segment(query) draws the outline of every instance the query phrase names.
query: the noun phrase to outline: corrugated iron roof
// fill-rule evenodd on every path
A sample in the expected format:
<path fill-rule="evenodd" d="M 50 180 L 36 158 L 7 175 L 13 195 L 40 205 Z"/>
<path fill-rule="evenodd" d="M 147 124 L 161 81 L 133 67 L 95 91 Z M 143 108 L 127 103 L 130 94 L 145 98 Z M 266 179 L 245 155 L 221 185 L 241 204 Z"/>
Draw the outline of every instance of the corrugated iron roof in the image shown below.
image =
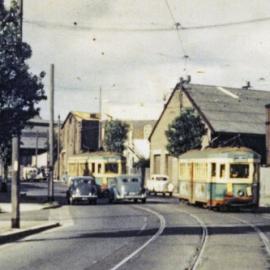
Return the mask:
<path fill-rule="evenodd" d="M 183 89 L 194 102 L 199 110 L 200 110 L 216 132 L 239 133 L 261 134 L 265 134 L 265 123 L 266 119 L 265 108 L 266 104 L 270 103 L 270 91 L 264 91 L 248 89 L 249 90 L 225 87 L 191 84 L 187 88 Z"/>

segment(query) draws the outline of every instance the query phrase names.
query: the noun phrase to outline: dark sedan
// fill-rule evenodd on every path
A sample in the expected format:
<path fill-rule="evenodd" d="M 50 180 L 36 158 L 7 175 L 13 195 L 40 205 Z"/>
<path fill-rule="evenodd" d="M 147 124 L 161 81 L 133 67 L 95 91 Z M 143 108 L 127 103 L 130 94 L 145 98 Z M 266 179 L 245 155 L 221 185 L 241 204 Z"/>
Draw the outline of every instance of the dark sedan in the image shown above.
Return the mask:
<path fill-rule="evenodd" d="M 88 176 L 82 176 L 80 177 L 73 177 L 71 180 L 70 185 L 67 191 L 67 200 L 69 204 L 73 204 L 76 202 L 88 202 L 90 205 L 91 203 L 95 204 L 97 203 L 98 193 L 99 188 L 95 181 L 94 177 Z"/>

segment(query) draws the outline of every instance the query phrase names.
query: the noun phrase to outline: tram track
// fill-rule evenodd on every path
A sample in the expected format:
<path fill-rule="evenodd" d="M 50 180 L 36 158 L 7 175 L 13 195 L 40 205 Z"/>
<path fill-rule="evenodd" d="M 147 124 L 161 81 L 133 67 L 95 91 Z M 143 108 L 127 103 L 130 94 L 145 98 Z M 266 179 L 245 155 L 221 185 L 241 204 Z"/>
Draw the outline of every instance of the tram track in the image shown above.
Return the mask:
<path fill-rule="evenodd" d="M 183 213 L 188 215 L 197 221 L 201 228 L 202 228 L 202 232 L 201 239 L 199 246 L 196 250 L 196 252 L 192 261 L 188 269 L 191 270 L 196 270 L 200 264 L 201 263 L 203 254 L 208 240 L 208 236 L 209 236 L 207 227 L 205 223 L 197 216 L 189 212 L 177 209 L 178 212 Z"/>
<path fill-rule="evenodd" d="M 256 232 L 263 243 L 267 252 L 267 253 L 270 258 L 270 242 L 268 238 L 264 232 L 257 226 L 245 220 L 238 217 L 233 216 L 231 215 L 232 218 L 242 223 L 243 224 L 247 225 L 253 229 Z"/>
<path fill-rule="evenodd" d="M 154 235 L 143 244 L 127 256 L 124 258 L 117 264 L 113 267 L 109 269 L 111 270 L 117 270 L 119 269 L 145 249 L 148 245 L 157 239 L 163 232 L 166 227 L 166 221 L 163 215 L 151 209 L 144 207 L 138 206 L 134 206 L 135 209 L 138 209 L 148 213 L 152 214 L 158 218 L 159 220 L 160 225 L 158 229 Z"/>

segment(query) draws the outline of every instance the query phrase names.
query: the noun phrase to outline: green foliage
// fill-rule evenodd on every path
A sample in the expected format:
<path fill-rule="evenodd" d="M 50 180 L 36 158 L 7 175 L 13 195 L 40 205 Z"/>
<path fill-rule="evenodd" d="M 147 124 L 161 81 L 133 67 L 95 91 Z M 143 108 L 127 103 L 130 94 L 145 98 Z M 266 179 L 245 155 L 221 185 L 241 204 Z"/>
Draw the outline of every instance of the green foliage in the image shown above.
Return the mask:
<path fill-rule="evenodd" d="M 113 120 L 111 121 L 107 121 L 105 124 L 105 134 L 104 139 L 105 149 L 108 151 L 120 153 L 122 154 L 125 148 L 124 144 L 127 138 L 128 129 L 128 125 L 124 122 L 117 120 Z"/>
<path fill-rule="evenodd" d="M 42 82 L 42 79 L 45 75 L 44 71 L 38 76 L 31 73 L 26 62 L 31 56 L 32 52 L 30 47 L 27 43 L 23 42 L 20 29 L 20 21 L 19 10 L 16 1 L 12 1 L 10 10 L 6 10 L 3 4 L 3 0 L 0 0 L 0 86 L 0 153 L 3 159 L 7 161 L 7 153 L 10 151 L 6 148 L 10 148 L 10 142 L 13 135 L 19 134 L 26 124 L 28 120 L 39 114 L 39 108 L 36 106 L 38 102 L 46 98 Z"/>
<path fill-rule="evenodd" d="M 206 134 L 206 130 L 205 126 L 202 122 L 200 116 L 195 115 L 193 110 L 186 110 L 179 116 L 170 124 L 168 130 L 166 131 L 167 141 L 168 139 L 167 149 L 169 153 L 176 157 L 185 152 L 189 150 L 201 147 L 202 136 Z"/>

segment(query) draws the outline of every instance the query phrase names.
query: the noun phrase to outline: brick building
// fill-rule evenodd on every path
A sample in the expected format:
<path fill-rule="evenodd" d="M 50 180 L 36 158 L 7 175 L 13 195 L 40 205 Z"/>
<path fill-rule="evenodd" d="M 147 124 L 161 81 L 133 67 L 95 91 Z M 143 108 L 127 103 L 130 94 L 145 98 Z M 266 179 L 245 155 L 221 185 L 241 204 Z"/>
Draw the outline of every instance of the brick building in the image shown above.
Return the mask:
<path fill-rule="evenodd" d="M 79 154 L 86 152 L 94 152 L 99 150 L 99 131 L 100 119 L 99 114 L 94 113 L 82 112 L 70 112 L 63 123 L 61 129 L 61 143 L 60 166 L 60 178 L 67 170 L 67 162 L 69 157 L 74 155 Z"/>

